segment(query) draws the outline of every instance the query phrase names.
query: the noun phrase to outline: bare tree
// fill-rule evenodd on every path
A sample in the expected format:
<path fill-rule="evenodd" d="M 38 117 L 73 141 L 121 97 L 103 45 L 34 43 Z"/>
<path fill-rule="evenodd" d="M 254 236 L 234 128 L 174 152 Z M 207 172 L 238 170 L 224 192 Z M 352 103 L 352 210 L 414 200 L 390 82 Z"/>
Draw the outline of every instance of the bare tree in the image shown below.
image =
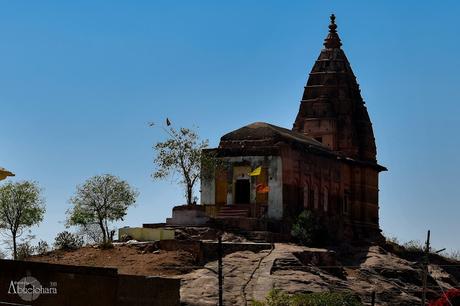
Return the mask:
<path fill-rule="evenodd" d="M 200 178 L 202 166 L 211 162 L 214 158 L 210 155 L 206 155 L 202 153 L 203 149 L 207 148 L 208 144 L 208 140 L 201 140 L 196 132 L 187 128 L 181 128 L 178 130 L 170 126 L 166 131 L 169 137 L 166 141 L 156 143 L 154 147 L 156 155 L 154 161 L 156 168 L 152 175 L 153 179 L 163 179 L 178 172 L 180 178 L 180 182 L 184 188 L 186 200 L 188 205 L 193 203 L 194 196 L 193 194 L 195 185 Z"/>
<path fill-rule="evenodd" d="M 97 223 L 90 223 L 88 224 L 84 224 L 79 226 L 76 233 L 78 236 L 82 237 L 85 243 L 90 244 L 101 244 L 103 241 L 103 233 L 100 227 Z"/>

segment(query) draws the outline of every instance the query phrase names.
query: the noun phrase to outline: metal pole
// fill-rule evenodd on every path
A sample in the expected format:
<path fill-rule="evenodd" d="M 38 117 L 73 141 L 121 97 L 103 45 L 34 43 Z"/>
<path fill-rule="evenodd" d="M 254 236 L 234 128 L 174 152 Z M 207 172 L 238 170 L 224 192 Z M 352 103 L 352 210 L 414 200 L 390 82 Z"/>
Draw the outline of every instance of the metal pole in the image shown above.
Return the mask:
<path fill-rule="evenodd" d="M 428 230 L 427 235 L 427 237 L 425 249 L 425 253 L 423 263 L 423 276 L 422 283 L 423 281 L 422 300 L 422 304 L 420 305 L 424 306 L 426 305 L 426 301 L 427 281 L 428 270 L 429 260 L 430 240 L 430 230 Z"/>
<path fill-rule="evenodd" d="M 220 234 L 218 237 L 218 276 L 219 304 L 217 305 L 222 306 L 223 306 L 223 282 L 222 263 L 222 238 Z"/>
<path fill-rule="evenodd" d="M 371 300 L 371 306 L 375 306 L 375 304 L 376 292 L 374 291 L 372 291 Z"/>

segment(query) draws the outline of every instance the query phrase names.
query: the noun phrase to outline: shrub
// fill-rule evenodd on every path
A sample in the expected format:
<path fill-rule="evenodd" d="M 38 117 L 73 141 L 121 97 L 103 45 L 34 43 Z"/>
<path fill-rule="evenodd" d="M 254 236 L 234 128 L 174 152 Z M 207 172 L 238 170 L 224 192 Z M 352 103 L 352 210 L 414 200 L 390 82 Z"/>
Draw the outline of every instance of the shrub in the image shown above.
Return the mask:
<path fill-rule="evenodd" d="M 400 242 L 398 238 L 394 237 L 385 237 L 386 241 L 386 247 L 389 251 L 394 252 L 398 254 L 402 254 L 406 252 L 413 253 L 418 254 L 416 253 L 421 253 L 425 252 L 425 248 L 424 243 L 418 240 L 412 240 L 405 242 Z M 430 252 L 432 252 L 431 248 L 430 247 Z"/>
<path fill-rule="evenodd" d="M 272 289 L 268 294 L 265 301 L 253 301 L 252 306 L 363 306 L 358 297 L 351 293 L 341 293 L 325 292 L 301 294 L 296 294 L 291 296 L 279 289 Z"/>
<path fill-rule="evenodd" d="M 421 242 L 417 240 L 412 240 L 403 244 L 404 249 L 409 252 L 423 252 L 424 250 L 424 248 Z"/>
<path fill-rule="evenodd" d="M 286 293 L 279 289 L 272 289 L 268 294 L 266 300 L 266 305 L 269 306 L 290 306 L 290 296 Z"/>
<path fill-rule="evenodd" d="M 357 297 L 357 296 L 351 293 L 346 293 L 321 292 L 317 293 L 313 293 L 294 295 L 291 299 L 292 303 L 290 304 L 293 306 L 351 306 L 356 306 L 363 305 Z"/>
<path fill-rule="evenodd" d="M 458 261 L 460 261 L 460 250 L 455 250 L 457 251 L 453 251 L 447 255 L 448 258 Z"/>
<path fill-rule="evenodd" d="M 55 239 L 54 246 L 56 249 L 67 250 L 75 250 L 81 248 L 83 245 L 83 239 L 79 236 L 71 233 L 67 231 L 63 231 L 57 235 Z"/>
<path fill-rule="evenodd" d="M 390 252 L 394 253 L 399 254 L 404 252 L 404 249 L 400 242 L 398 238 L 394 236 L 385 236 L 385 242 L 384 249 Z"/>
<path fill-rule="evenodd" d="M 394 236 L 385 236 L 386 243 L 390 243 L 400 245 L 400 242 L 398 238 Z"/>
<path fill-rule="evenodd" d="M 37 246 L 36 246 L 35 250 L 38 255 L 42 255 L 46 254 L 49 250 L 49 246 L 47 242 L 43 240 L 39 241 Z"/>
<path fill-rule="evenodd" d="M 294 238 L 300 243 L 307 246 L 327 243 L 328 239 L 328 235 L 326 229 L 322 226 L 321 226 L 316 217 L 311 211 L 305 210 L 297 217 L 294 224 L 293 224 L 291 233 Z"/>
<path fill-rule="evenodd" d="M 315 219 L 313 215 L 310 211 L 304 210 L 298 217 L 293 225 L 292 230 L 292 236 L 298 240 L 301 244 L 308 245 L 312 244 L 314 239 L 315 229 Z"/>
<path fill-rule="evenodd" d="M 108 242 L 98 244 L 100 245 L 98 246 L 102 249 L 113 249 L 114 247 L 113 243 L 108 241 Z"/>
<path fill-rule="evenodd" d="M 17 245 L 17 260 L 24 260 L 33 255 L 35 250 L 35 248 L 28 242 L 24 242 Z"/>

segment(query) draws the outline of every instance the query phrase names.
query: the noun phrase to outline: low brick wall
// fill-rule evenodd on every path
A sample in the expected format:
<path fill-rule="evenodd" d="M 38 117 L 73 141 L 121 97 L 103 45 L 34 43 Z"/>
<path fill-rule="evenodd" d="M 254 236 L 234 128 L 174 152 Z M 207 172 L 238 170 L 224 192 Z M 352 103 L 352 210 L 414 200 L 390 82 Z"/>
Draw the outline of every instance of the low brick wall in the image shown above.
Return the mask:
<path fill-rule="evenodd" d="M 171 306 L 180 304 L 179 292 L 180 286 L 180 280 L 153 277 L 118 275 L 117 269 L 63 265 L 24 261 L 0 260 L 0 305 L 7 305 L 56 306 L 118 306 L 151 305 Z"/>
<path fill-rule="evenodd" d="M 179 305 L 180 301 L 180 295 L 179 291 L 180 287 L 180 280 L 176 279 L 171 279 L 160 277 L 148 277 L 128 275 L 119 275 L 118 288 L 118 297 L 117 306 L 132 306 L 136 305 L 143 306 L 151 305 L 172 306 Z"/>

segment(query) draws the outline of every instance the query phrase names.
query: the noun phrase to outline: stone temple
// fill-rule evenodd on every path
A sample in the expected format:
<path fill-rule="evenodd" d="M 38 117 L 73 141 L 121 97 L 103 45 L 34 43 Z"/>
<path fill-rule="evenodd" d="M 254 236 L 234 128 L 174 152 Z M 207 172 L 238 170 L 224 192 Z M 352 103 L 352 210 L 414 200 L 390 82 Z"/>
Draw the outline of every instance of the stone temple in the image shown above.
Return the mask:
<path fill-rule="evenodd" d="M 276 126 L 268 123 L 258 122 L 244 126 L 221 137 L 218 148 L 208 150 L 225 162 L 225 166 L 202 178 L 201 189 L 201 203 L 207 216 L 217 220 L 225 220 L 237 227 L 253 230 L 274 230 L 287 231 L 295 218 L 304 210 L 312 211 L 333 236 L 339 239 L 356 239 L 371 238 L 380 235 L 379 218 L 378 175 L 387 169 L 377 163 L 375 140 L 372 125 L 355 76 L 343 50 L 335 22 L 335 16 L 331 15 L 328 35 L 324 41 L 324 46 L 309 75 L 300 103 L 300 107 L 291 129 Z"/>

